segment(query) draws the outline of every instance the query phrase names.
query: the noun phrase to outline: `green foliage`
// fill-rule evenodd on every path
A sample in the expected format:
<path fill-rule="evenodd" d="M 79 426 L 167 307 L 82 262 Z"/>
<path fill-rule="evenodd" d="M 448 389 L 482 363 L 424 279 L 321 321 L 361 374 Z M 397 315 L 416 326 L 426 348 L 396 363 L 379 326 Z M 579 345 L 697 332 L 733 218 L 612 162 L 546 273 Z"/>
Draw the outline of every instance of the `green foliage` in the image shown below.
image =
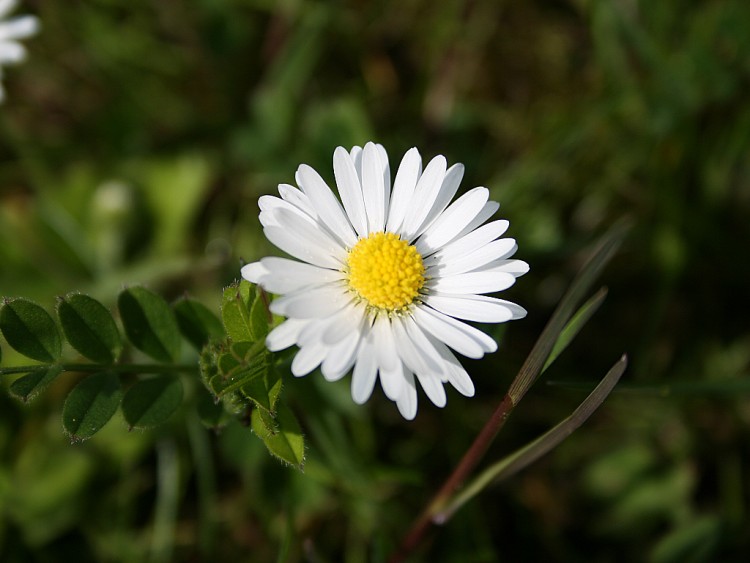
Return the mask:
<path fill-rule="evenodd" d="M 136 428 L 144 429 L 158 426 L 166 421 L 182 403 L 183 395 L 183 385 L 179 378 L 172 375 L 158 375 L 148 379 L 142 379 L 130 387 L 125 394 L 122 401 L 122 412 L 126 421 L 131 429 Z"/>
<path fill-rule="evenodd" d="M 262 290 L 243 280 L 224 289 L 221 309 L 224 327 L 229 338 L 225 342 L 207 346 L 201 356 L 201 374 L 205 384 L 217 401 L 222 400 L 232 410 L 243 412 L 248 406 L 253 407 L 251 415 L 251 425 L 256 435 L 264 442 L 271 453 L 283 461 L 301 470 L 304 462 L 304 439 L 295 417 L 287 405 L 281 400 L 282 379 L 273 364 L 273 357 L 265 347 L 265 337 L 268 333 L 270 318 L 265 297 Z M 208 421 L 209 426 L 216 425 L 210 412 L 200 418 Z"/>
<path fill-rule="evenodd" d="M 184 394 L 183 384 L 178 375 L 181 371 L 197 371 L 196 367 L 172 364 L 179 351 L 181 342 L 180 332 L 172 310 L 163 298 L 144 288 L 135 286 L 121 292 L 119 300 L 122 322 L 131 344 L 165 363 L 158 365 L 118 363 L 123 344 L 117 324 L 109 311 L 101 302 L 85 294 L 72 293 L 58 299 L 57 312 L 64 337 L 71 346 L 92 363 L 67 363 L 61 360 L 62 339 L 53 319 L 42 307 L 25 299 L 5 299 L 0 316 L 0 325 L 7 340 L 20 354 L 46 363 L 0 368 L 0 374 L 23 374 L 10 384 L 10 394 L 25 403 L 34 399 L 64 372 L 91 373 L 68 393 L 63 410 L 63 428 L 73 441 L 84 441 L 99 432 L 119 408 L 130 428 L 152 428 L 166 421 L 182 405 Z M 220 322 L 204 305 L 185 297 L 173 306 L 182 322 L 185 337 L 196 345 L 224 335 Z M 134 384 L 120 379 L 129 374 L 141 374 Z M 220 412 L 209 416 L 213 424 L 222 419 Z M 142 374 L 157 374 L 145 379 Z"/>
<path fill-rule="evenodd" d="M 143 287 L 135 286 L 122 291 L 118 297 L 118 307 L 125 331 L 130 342 L 137 348 L 158 361 L 168 363 L 176 360 L 179 353 L 181 340 L 179 328 L 173 312 L 165 300 L 155 293 Z"/>
<path fill-rule="evenodd" d="M 0 327 L 9 345 L 22 354 L 37 361 L 50 363 L 56 361 L 61 356 L 61 339 L 58 329 L 50 315 L 39 305 L 29 300 L 21 298 L 5 299 L 0 309 Z"/>
<path fill-rule="evenodd" d="M 633 218 L 633 234 L 601 278 L 610 289 L 607 301 L 545 373 L 566 386 L 533 386 L 492 451 L 499 458 L 565 417 L 595 384 L 579 376 L 599 373 L 626 348 L 631 361 L 625 381 L 573 439 L 497 488 L 488 489 L 435 535 L 416 560 L 605 561 L 744 561 L 750 548 L 747 382 L 750 375 L 750 336 L 747 329 L 750 166 L 750 4 L 742 0 L 634 2 L 399 2 L 351 3 L 199 0 L 180 11 L 173 2 L 26 2 L 16 11 L 37 13 L 43 31 L 26 41 L 27 61 L 3 74 L 4 99 L 0 140 L 0 293 L 47 304 L 51 297 L 79 289 L 112 310 L 124 344 L 115 363 L 123 389 L 148 375 L 125 363 L 142 358 L 127 341 L 114 299 L 123 288 L 139 282 L 169 298 L 188 292 L 217 313 L 221 288 L 238 275 L 238 265 L 271 253 L 257 220 L 257 199 L 290 182 L 299 163 L 313 165 L 331 183 L 331 149 L 377 139 L 388 149 L 393 172 L 403 151 L 415 145 L 426 160 L 438 153 L 467 167 L 462 189 L 486 184 L 531 270 L 506 296 L 529 310 L 528 319 L 493 329 L 501 349 L 480 361 L 464 362 L 478 390 L 471 400 L 450 392 L 444 410 L 421 401 L 416 421 L 405 425 L 377 389 L 365 409 L 352 405 L 347 378 L 332 385 L 315 374 L 286 383 L 280 400 L 292 405 L 307 435 L 305 473 L 282 470 L 246 425 L 248 401 L 240 389 L 216 400 L 189 369 L 180 373 L 186 396 L 168 432 L 126 432 L 119 412 L 91 443 L 71 448 L 60 431 L 59 406 L 80 368 L 67 364 L 68 344 L 54 363 L 67 367 L 28 408 L 0 394 L 0 561 L 149 561 L 180 560 L 277 560 L 285 545 L 288 560 L 382 561 L 441 478 L 449 473 L 501 396 L 583 256 L 582 249 L 624 213 Z M 214 414 L 204 419 L 221 432 L 186 431 L 194 401 Z M 26 361 L 0 334 L 3 371 Z M 230 349 L 220 339 L 199 361 L 208 367 Z M 33 372 L 1 371 L 7 388 Z M 180 359 L 192 364 L 194 342 L 186 336 Z M 157 510 L 156 499 L 168 499 L 171 510 Z M 285 354 L 278 354 L 278 371 L 286 374 Z"/>
<path fill-rule="evenodd" d="M 63 427 L 67 435 L 74 441 L 80 441 L 88 439 L 98 432 L 111 418 L 118 409 L 122 396 L 122 391 L 119 379 L 116 374 L 109 372 L 103 372 L 87 376 L 71 391 L 65 401 L 63 409 Z"/>
<path fill-rule="evenodd" d="M 238 342 L 256 341 L 265 337 L 268 331 L 269 320 L 267 307 L 262 290 L 243 280 L 238 284 L 234 284 L 228 287 L 224 291 L 221 309 L 223 322 L 227 333 L 233 341 Z"/>
<path fill-rule="evenodd" d="M 36 368 L 15 380 L 9 387 L 10 394 L 23 402 L 27 402 L 33 399 L 41 392 L 64 371 L 61 365 L 48 365 Z"/>
<path fill-rule="evenodd" d="M 115 322 L 110 313 L 102 304 L 89 296 L 77 293 L 72 293 L 60 299 L 58 303 L 57 312 L 65 337 L 72 346 L 85 357 L 94 362 L 105 364 L 115 362 L 122 347 L 121 338 Z"/>
<path fill-rule="evenodd" d="M 173 304 L 173 308 L 178 325 L 182 334 L 198 351 L 211 341 L 221 339 L 225 335 L 222 323 L 205 305 L 194 299 L 182 298 Z"/>
<path fill-rule="evenodd" d="M 263 441 L 270 452 L 281 460 L 302 470 L 305 457 L 305 450 L 304 439 L 299 424 L 291 410 L 281 402 L 274 416 L 260 409 L 253 410 L 251 417 L 252 429 Z"/>

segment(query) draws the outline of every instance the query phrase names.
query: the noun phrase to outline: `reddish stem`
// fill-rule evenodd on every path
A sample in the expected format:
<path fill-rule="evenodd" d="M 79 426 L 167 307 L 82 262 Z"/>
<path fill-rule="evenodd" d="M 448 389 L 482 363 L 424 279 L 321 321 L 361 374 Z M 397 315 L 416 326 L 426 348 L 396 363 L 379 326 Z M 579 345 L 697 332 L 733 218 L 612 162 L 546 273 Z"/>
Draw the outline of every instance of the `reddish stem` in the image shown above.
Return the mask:
<path fill-rule="evenodd" d="M 438 514 L 447 500 L 463 485 L 469 475 L 477 465 L 502 427 L 515 406 L 510 396 L 506 394 L 459 463 L 432 499 L 420 516 L 414 523 L 397 550 L 389 559 L 389 563 L 399 563 L 405 560 L 417 547 L 422 541 L 427 532 L 433 524 L 443 524 L 434 520 L 434 515 Z"/>

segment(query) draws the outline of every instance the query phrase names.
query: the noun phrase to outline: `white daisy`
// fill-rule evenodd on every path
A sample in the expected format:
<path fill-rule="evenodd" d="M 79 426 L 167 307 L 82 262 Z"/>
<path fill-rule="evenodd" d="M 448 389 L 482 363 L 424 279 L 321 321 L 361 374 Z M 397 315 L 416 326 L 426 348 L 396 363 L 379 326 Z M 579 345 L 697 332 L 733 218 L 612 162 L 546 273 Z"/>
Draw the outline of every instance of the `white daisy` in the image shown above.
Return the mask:
<path fill-rule="evenodd" d="M 404 154 L 392 187 L 387 153 L 383 147 L 370 142 L 363 148 L 355 147 L 349 152 L 340 146 L 334 151 L 333 166 L 340 202 L 316 171 L 303 163 L 296 172 L 296 181 L 301 189 L 285 184 L 278 185 L 281 198 L 266 196 L 259 198 L 260 218 L 268 241 L 300 261 L 271 256 L 242 267 L 242 277 L 280 296 L 270 304 L 271 311 L 289 318 L 270 333 L 265 343 L 272 352 L 298 345 L 291 369 L 295 376 L 304 376 L 319 366 L 327 381 L 339 380 L 353 367 L 351 390 L 354 401 L 362 405 L 371 395 L 378 376 L 384 392 L 406 419 L 413 419 L 417 409 L 416 380 L 433 403 L 440 408 L 446 404 L 445 382 L 467 397 L 475 394 L 472 380 L 450 349 L 472 359 L 497 350 L 497 343 L 485 333 L 457 319 L 497 324 L 526 316 L 526 311 L 515 303 L 484 295 L 506 289 L 530 268 L 524 261 L 510 259 L 518 247 L 512 238 L 501 238 L 510 224 L 505 220 L 486 221 L 499 209 L 484 186 L 473 188 L 451 203 L 465 170 L 460 163 L 448 168 L 444 156 L 434 157 L 422 171 L 422 160 L 416 147 Z"/>
<path fill-rule="evenodd" d="M 4 98 L 5 94 L 2 85 L 2 66 L 8 64 L 16 64 L 22 62 L 26 56 L 26 50 L 19 40 L 34 35 L 38 31 L 39 23 L 37 18 L 28 15 L 6 20 L 5 17 L 17 6 L 17 0 L 0 0 L 0 103 Z"/>

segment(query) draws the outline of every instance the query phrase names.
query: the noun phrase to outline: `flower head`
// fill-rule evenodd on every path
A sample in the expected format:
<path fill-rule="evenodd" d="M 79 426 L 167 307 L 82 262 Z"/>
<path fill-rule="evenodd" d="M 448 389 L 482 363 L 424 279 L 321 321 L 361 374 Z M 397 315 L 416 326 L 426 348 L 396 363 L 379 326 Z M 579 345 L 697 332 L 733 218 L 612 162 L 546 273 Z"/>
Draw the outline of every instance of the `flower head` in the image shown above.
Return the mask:
<path fill-rule="evenodd" d="M 360 405 L 370 397 L 378 378 L 386 396 L 396 403 L 403 417 L 413 419 L 417 409 L 417 381 L 431 401 L 440 408 L 447 402 L 443 383 L 449 383 L 466 397 L 474 394 L 473 382 L 452 351 L 473 359 L 498 349 L 495 340 L 462 320 L 497 323 L 524 317 L 527 311 L 514 303 L 485 295 L 505 290 L 529 269 L 525 261 L 510 259 L 518 247 L 512 238 L 500 238 L 508 228 L 508 220 L 488 221 L 498 208 L 485 187 L 475 187 L 453 201 L 464 172 L 461 163 L 448 168 L 444 156 L 434 157 L 424 169 L 416 147 L 408 151 L 401 161 L 392 188 L 388 156 L 383 146 L 370 143 L 348 151 L 338 146 L 332 160 L 340 201 L 316 171 L 303 163 L 295 174 L 299 188 L 285 184 L 279 185 L 280 198 L 269 196 L 260 197 L 260 220 L 269 241 L 298 260 L 270 256 L 242 267 L 242 277 L 280 296 L 270 304 L 271 311 L 289 318 L 270 333 L 265 344 L 274 351 L 298 345 L 291 369 L 295 376 L 304 376 L 319 366 L 327 381 L 338 380 L 353 368 L 352 397 Z"/>
<path fill-rule="evenodd" d="M 17 0 L 0 0 L 0 103 L 4 98 L 4 90 L 1 83 L 2 75 L 2 66 L 8 64 L 16 64 L 22 62 L 26 56 L 26 50 L 19 40 L 34 35 L 38 30 L 39 26 L 38 19 L 33 16 L 23 16 L 12 19 L 5 19 L 8 14 L 17 6 Z"/>

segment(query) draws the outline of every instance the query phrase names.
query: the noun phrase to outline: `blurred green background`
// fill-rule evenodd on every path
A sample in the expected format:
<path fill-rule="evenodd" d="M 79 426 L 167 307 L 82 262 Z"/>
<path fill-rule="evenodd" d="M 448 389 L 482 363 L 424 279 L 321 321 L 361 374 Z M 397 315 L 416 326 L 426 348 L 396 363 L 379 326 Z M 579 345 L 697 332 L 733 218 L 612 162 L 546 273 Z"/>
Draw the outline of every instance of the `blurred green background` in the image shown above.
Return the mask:
<path fill-rule="evenodd" d="M 110 305 L 126 284 L 145 283 L 171 299 L 187 292 L 218 310 L 222 288 L 238 276 L 240 263 L 274 252 L 262 236 L 255 203 L 306 161 L 331 182 L 333 148 L 378 140 L 389 150 L 393 169 L 409 146 L 467 165 L 463 187 L 488 186 L 532 270 L 504 295 L 528 308 L 528 318 L 490 331 L 502 339 L 498 353 L 466 364 L 478 388 L 473 400 L 451 393 L 445 410 L 434 408 L 422 395 L 417 420 L 405 423 L 379 390 L 364 408 L 352 405 L 346 380 L 325 384 L 319 374 L 287 382 L 286 392 L 307 436 L 308 459 L 303 475 L 272 460 L 249 430 L 235 423 L 217 435 L 203 429 L 188 405 L 157 432 L 129 432 L 117 418 L 88 443 L 70 446 L 61 432 L 60 409 L 73 378 L 63 376 L 42 398 L 25 407 L 0 392 L 0 561 L 382 561 L 483 426 L 596 237 L 622 215 L 634 221 L 632 235 L 603 276 L 610 295 L 599 313 L 517 409 L 486 460 L 498 459 L 538 435 L 572 411 L 589 387 L 627 350 L 632 361 L 621 385 L 589 422 L 553 453 L 470 504 L 425 544 L 416 561 L 744 561 L 750 550 L 750 335 L 748 328 L 750 265 L 750 4 L 743 0 L 394 1 L 127 0 L 26 1 L 18 13 L 36 13 L 44 29 L 26 43 L 30 60 L 3 73 L 8 96 L 0 114 L 0 295 L 29 297 L 52 309 L 55 296 L 80 289 Z M 3 362 L 15 359 L 3 341 Z"/>

